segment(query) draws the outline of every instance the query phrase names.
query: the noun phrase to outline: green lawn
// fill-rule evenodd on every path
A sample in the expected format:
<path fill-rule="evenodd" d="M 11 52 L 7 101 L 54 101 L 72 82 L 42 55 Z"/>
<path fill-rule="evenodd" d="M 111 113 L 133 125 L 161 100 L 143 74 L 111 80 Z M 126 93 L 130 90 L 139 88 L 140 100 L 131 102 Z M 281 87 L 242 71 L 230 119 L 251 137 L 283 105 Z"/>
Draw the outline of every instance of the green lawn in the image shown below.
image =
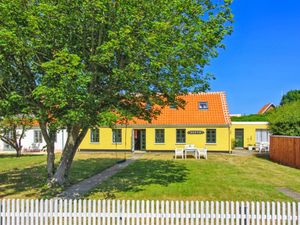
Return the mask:
<path fill-rule="evenodd" d="M 137 161 L 101 185 L 86 196 L 91 199 L 106 198 L 129 199 L 165 199 L 204 200 L 246 200 L 257 201 L 293 200 L 280 192 L 275 188 L 280 187 L 287 187 L 295 191 L 300 192 L 300 170 L 291 168 L 274 163 L 264 158 L 259 158 L 255 156 L 239 156 L 220 154 L 209 154 L 209 160 L 199 160 L 192 159 L 184 160 L 173 160 L 171 154 L 146 154 L 144 158 Z"/>
<path fill-rule="evenodd" d="M 49 189 L 46 184 L 47 180 L 46 169 L 45 165 L 46 159 L 46 155 L 25 155 L 19 158 L 8 155 L 0 155 L 0 198 L 40 198 L 53 197 L 63 189 Z M 70 180 L 70 184 L 73 184 L 81 180 L 89 177 L 100 172 L 116 163 L 119 155 L 111 154 L 89 154 L 77 153 L 71 171 Z M 60 155 L 57 155 L 56 159 L 59 159 Z"/>

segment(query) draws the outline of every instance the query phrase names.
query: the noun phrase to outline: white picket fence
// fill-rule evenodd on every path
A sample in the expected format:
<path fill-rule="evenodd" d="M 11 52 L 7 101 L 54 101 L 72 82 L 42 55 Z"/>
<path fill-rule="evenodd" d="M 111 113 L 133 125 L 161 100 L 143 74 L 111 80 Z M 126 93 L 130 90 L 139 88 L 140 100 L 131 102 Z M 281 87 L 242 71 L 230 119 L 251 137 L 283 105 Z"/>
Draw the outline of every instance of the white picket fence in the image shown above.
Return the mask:
<path fill-rule="evenodd" d="M 260 225 L 300 225 L 300 203 L 280 202 L 246 202 L 182 201 L 161 201 L 117 200 L 63 200 L 59 199 L 45 200 L 10 200 L 0 200 L 0 225 L 100 225 L 145 225 L 198 225 L 202 224 L 231 225 L 247 225 L 251 224 Z"/>

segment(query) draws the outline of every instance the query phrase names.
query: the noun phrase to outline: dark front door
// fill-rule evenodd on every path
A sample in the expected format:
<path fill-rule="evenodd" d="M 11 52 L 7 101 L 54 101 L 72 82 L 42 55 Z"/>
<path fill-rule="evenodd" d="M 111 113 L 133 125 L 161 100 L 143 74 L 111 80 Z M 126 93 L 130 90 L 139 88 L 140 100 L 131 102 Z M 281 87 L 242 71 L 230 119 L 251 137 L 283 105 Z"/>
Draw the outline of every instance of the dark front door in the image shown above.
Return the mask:
<path fill-rule="evenodd" d="M 235 129 L 235 147 L 238 148 L 243 148 L 244 146 L 244 129 Z"/>
<path fill-rule="evenodd" d="M 146 150 L 146 130 L 144 129 L 135 129 L 134 132 L 134 150 Z"/>

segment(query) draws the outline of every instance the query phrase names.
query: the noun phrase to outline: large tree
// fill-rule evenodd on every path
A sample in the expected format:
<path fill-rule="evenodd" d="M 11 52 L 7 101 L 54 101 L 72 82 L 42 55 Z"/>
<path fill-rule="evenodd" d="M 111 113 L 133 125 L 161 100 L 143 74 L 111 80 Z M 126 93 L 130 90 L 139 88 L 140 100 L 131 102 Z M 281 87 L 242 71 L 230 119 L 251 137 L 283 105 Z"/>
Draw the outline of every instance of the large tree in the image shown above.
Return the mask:
<path fill-rule="evenodd" d="M 204 91 L 208 89 L 210 76 L 204 74 L 203 69 L 217 53 L 218 49 L 224 47 L 221 42 L 226 35 L 230 34 L 232 15 L 230 9 L 230 0 L 219 1 L 201 0 L 137 1 L 84 0 L 64 1 L 42 0 L 33 1 L 3 0 L 0 4 L 0 74 L 7 82 L 14 81 L 19 85 L 17 93 L 25 99 L 34 115 L 39 120 L 43 135 L 47 143 L 48 156 L 53 153 L 54 145 L 53 133 L 58 129 L 67 128 L 68 134 L 67 141 L 58 167 L 52 179 L 53 183 L 63 184 L 67 178 L 76 150 L 90 127 L 109 125 L 120 119 L 125 120 L 134 116 L 149 120 L 159 113 L 159 107 L 149 107 L 149 104 L 163 106 L 175 103 L 182 107 L 182 102 L 176 96 L 191 91 Z M 47 162 L 53 163 L 54 153 Z M 49 175 L 54 171 L 54 167 L 48 170 Z"/>
<path fill-rule="evenodd" d="M 296 136 L 300 136 L 300 100 L 296 101 L 294 101 L 290 103 L 287 103 L 277 108 L 268 115 L 269 120 L 270 124 L 269 123 L 270 131 L 275 135 L 279 135 Z"/>
<path fill-rule="evenodd" d="M 289 91 L 285 94 L 283 95 L 281 100 L 280 105 L 282 105 L 296 101 L 300 100 L 300 90 L 291 90 Z"/>

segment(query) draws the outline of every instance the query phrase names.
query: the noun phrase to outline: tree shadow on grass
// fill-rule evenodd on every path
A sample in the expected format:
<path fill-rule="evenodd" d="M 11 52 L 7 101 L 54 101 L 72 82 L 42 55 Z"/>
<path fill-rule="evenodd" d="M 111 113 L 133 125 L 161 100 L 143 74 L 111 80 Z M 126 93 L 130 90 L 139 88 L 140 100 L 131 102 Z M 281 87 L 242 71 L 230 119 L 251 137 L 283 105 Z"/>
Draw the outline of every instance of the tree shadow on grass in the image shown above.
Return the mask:
<path fill-rule="evenodd" d="M 110 179 L 105 182 L 93 191 L 93 193 L 97 192 L 101 192 L 104 194 L 104 198 L 114 198 L 114 192 L 137 192 L 145 190 L 145 186 L 150 185 L 155 185 L 168 186 L 169 184 L 176 183 L 185 182 L 187 179 L 188 170 L 183 164 L 176 162 L 172 161 L 156 160 L 138 160 L 126 168 Z"/>
<path fill-rule="evenodd" d="M 0 172 L 0 199 L 5 197 L 7 198 L 11 197 L 13 198 L 16 196 L 23 198 L 49 198 L 54 197 L 58 194 L 64 189 L 60 188 L 49 188 L 47 184 L 47 179 L 46 164 L 34 165 L 30 167 L 17 169 L 13 169 L 8 171 Z M 69 185 L 76 183 L 82 180 L 94 175 L 115 164 L 118 159 L 96 158 L 92 158 L 88 159 L 81 159 L 74 161 L 71 171 L 69 182 Z"/>
<path fill-rule="evenodd" d="M 270 154 L 267 152 L 261 152 L 263 153 L 259 153 L 255 154 L 256 157 L 262 159 L 269 161 L 273 161 L 270 159 Z"/>

